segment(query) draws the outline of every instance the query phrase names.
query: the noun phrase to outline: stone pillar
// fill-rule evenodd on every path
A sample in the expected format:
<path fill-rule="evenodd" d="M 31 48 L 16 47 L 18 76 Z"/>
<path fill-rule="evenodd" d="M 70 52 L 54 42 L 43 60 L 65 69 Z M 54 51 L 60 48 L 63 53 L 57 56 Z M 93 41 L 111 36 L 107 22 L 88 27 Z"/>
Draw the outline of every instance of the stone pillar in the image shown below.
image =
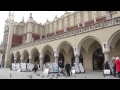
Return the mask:
<path fill-rule="evenodd" d="M 79 64 L 79 55 L 75 55 L 75 63 Z"/>
<path fill-rule="evenodd" d="M 9 27 L 9 31 L 7 44 L 5 58 L 5 63 L 4 67 L 9 67 L 10 61 L 9 60 L 10 50 L 12 43 L 13 32 L 14 26 L 13 28 L 14 24 L 12 23 L 10 23 Z"/>
<path fill-rule="evenodd" d="M 17 58 L 15 56 L 14 58 L 15 70 L 16 68 L 16 64 Z"/>
<path fill-rule="evenodd" d="M 29 63 L 32 63 L 32 55 L 29 55 Z"/>
<path fill-rule="evenodd" d="M 43 70 L 43 55 L 40 54 L 39 59 L 40 57 L 40 70 Z"/>
<path fill-rule="evenodd" d="M 92 11 L 94 23 L 96 23 L 97 13 L 97 11 Z"/>
<path fill-rule="evenodd" d="M 22 63 L 24 58 L 23 57 L 23 56 L 20 57 L 21 63 Z"/>
<path fill-rule="evenodd" d="M 17 58 L 15 56 L 14 61 L 15 65 L 16 64 Z"/>
<path fill-rule="evenodd" d="M 105 61 L 109 61 L 110 60 L 109 56 L 109 52 L 104 52 Z"/>
<path fill-rule="evenodd" d="M 109 61 L 110 60 L 109 57 L 110 47 L 108 43 L 109 42 L 103 42 L 102 44 L 103 54 L 104 52 L 105 61 Z"/>
<path fill-rule="evenodd" d="M 2 63 L 2 59 L 3 55 L 4 54 L 0 53 L 0 66 Z"/>
<path fill-rule="evenodd" d="M 79 64 L 79 59 L 80 53 L 78 48 L 76 46 L 74 49 L 75 63 Z"/>
<path fill-rule="evenodd" d="M 59 64 L 58 63 L 58 56 L 59 58 L 58 51 L 56 50 L 54 50 L 54 53 L 55 63 Z"/>
<path fill-rule="evenodd" d="M 55 58 L 55 63 L 59 64 L 58 63 L 58 56 L 54 56 Z"/>
<path fill-rule="evenodd" d="M 32 24 L 30 23 L 28 23 L 28 27 L 27 34 L 27 43 L 31 42 L 32 40 Z"/>

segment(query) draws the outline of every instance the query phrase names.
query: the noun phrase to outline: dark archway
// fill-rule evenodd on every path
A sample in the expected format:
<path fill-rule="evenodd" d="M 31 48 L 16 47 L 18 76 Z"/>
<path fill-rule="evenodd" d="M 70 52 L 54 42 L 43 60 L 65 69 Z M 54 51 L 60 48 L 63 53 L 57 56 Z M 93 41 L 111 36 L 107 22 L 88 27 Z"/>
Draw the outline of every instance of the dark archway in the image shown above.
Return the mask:
<path fill-rule="evenodd" d="M 75 58 L 74 53 L 71 58 L 71 65 L 74 66 L 75 60 Z M 80 52 L 79 60 L 79 64 L 81 62 L 83 65 L 83 57 L 81 53 Z"/>
<path fill-rule="evenodd" d="M 44 63 L 43 61 L 44 64 L 50 62 L 50 58 L 47 54 L 44 58 Z"/>
<path fill-rule="evenodd" d="M 36 56 L 34 60 L 34 62 L 39 63 L 39 56 Z"/>
<path fill-rule="evenodd" d="M 64 67 L 64 57 L 62 53 L 59 53 L 58 63 L 59 67 L 65 68 Z M 61 62 L 61 66 L 60 64 Z"/>
<path fill-rule="evenodd" d="M 93 59 L 92 57 L 93 61 L 93 70 L 102 70 L 103 69 L 103 65 L 105 58 L 104 60 L 104 55 L 102 51 L 102 48 L 100 48 L 96 50 L 93 54 Z"/>

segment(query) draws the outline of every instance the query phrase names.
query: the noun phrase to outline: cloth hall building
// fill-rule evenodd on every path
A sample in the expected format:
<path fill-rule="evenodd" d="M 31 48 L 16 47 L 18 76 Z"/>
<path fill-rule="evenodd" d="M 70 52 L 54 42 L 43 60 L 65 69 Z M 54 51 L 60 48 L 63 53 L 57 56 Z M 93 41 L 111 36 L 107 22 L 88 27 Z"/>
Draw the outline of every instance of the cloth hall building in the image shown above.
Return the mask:
<path fill-rule="evenodd" d="M 105 61 L 109 61 L 113 57 L 120 57 L 120 11 L 83 11 L 67 12 L 67 11 L 60 17 L 55 16 L 55 18 L 51 21 L 47 20 L 44 24 L 38 23 L 34 20 L 34 17 L 32 17 L 32 12 L 28 18 L 27 22 L 24 22 L 24 18 L 18 23 L 14 21 L 14 14 L 10 12 L 9 13 L 7 20 L 5 21 L 4 36 L 3 42 L 0 46 L 0 64 L 7 68 L 9 68 L 11 63 L 33 63 L 38 62 L 40 66 L 40 70 L 41 69 L 43 68 L 43 64 L 47 62 L 53 62 L 58 63 L 61 59 L 64 63 L 63 62 L 64 66 L 68 60 L 72 66 L 75 61 L 77 63 L 82 62 L 85 69 L 86 70 L 102 70 L 102 66 L 104 62 Z"/>

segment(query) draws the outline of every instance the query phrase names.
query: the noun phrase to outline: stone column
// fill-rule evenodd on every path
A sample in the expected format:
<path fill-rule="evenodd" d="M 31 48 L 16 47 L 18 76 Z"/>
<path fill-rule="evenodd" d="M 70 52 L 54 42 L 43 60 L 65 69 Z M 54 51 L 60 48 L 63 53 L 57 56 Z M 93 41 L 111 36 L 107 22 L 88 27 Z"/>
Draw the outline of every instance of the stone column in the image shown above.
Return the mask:
<path fill-rule="evenodd" d="M 30 23 L 28 23 L 28 27 L 27 34 L 27 43 L 31 42 L 32 40 L 32 24 Z"/>
<path fill-rule="evenodd" d="M 29 55 L 29 63 L 32 63 L 32 55 Z"/>
<path fill-rule="evenodd" d="M 43 55 L 40 54 L 39 56 L 40 60 L 40 69 L 42 72 L 43 68 Z"/>
<path fill-rule="evenodd" d="M 58 63 L 58 56 L 54 56 L 55 58 L 55 63 L 59 64 Z"/>
<path fill-rule="evenodd" d="M 16 68 L 16 64 L 17 58 L 15 56 L 14 58 L 15 70 Z"/>
<path fill-rule="evenodd" d="M 75 63 L 79 64 L 79 55 L 76 54 L 75 57 Z"/>
<path fill-rule="evenodd" d="M 23 57 L 23 56 L 20 57 L 21 63 L 22 63 L 24 58 Z"/>
<path fill-rule="evenodd" d="M 54 53 L 55 63 L 59 64 L 58 63 L 58 56 L 59 58 L 58 51 L 56 50 L 54 50 Z"/>
<path fill-rule="evenodd" d="M 10 23 L 9 27 L 9 31 L 7 44 L 5 58 L 5 63 L 4 67 L 7 67 L 5 68 L 9 67 L 10 63 L 9 59 L 11 44 L 12 46 L 12 39 L 13 35 L 14 23 Z"/>
<path fill-rule="evenodd" d="M 96 23 L 97 13 L 97 11 L 92 11 L 94 23 Z"/>
<path fill-rule="evenodd" d="M 2 59 L 3 55 L 4 54 L 0 53 L 0 66 L 2 63 Z"/>
<path fill-rule="evenodd" d="M 108 43 L 109 42 L 103 42 L 102 44 L 103 54 L 104 52 L 105 61 L 109 61 L 110 60 L 109 57 L 110 47 Z"/>
<path fill-rule="evenodd" d="M 78 48 L 76 46 L 74 49 L 75 63 L 79 64 L 79 59 L 80 53 Z"/>
<path fill-rule="evenodd" d="M 109 56 L 109 52 L 104 52 L 105 61 L 109 61 L 110 60 Z"/>

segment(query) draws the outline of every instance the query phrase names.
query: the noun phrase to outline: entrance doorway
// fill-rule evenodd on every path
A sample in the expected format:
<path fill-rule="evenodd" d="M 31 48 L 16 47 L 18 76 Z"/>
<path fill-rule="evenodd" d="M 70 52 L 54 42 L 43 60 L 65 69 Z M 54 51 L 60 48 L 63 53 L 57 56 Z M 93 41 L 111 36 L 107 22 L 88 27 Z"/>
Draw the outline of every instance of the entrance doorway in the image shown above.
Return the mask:
<path fill-rule="evenodd" d="M 34 60 L 34 62 L 39 63 L 39 56 L 36 56 Z"/>
<path fill-rule="evenodd" d="M 93 59 L 92 57 L 93 61 L 93 70 L 102 70 L 103 68 L 104 59 L 104 55 L 102 51 L 102 48 L 100 48 L 96 50 L 93 54 Z"/>
<path fill-rule="evenodd" d="M 45 64 L 49 62 L 50 62 L 50 58 L 47 54 L 44 58 L 44 62 L 43 63 Z"/>
<path fill-rule="evenodd" d="M 59 53 L 58 63 L 59 67 L 64 68 L 64 57 L 62 53 Z"/>
<path fill-rule="evenodd" d="M 74 66 L 75 60 L 75 58 L 74 53 L 71 59 L 71 65 Z M 83 66 L 83 57 L 81 53 L 80 52 L 79 60 L 79 64 L 81 62 Z"/>

